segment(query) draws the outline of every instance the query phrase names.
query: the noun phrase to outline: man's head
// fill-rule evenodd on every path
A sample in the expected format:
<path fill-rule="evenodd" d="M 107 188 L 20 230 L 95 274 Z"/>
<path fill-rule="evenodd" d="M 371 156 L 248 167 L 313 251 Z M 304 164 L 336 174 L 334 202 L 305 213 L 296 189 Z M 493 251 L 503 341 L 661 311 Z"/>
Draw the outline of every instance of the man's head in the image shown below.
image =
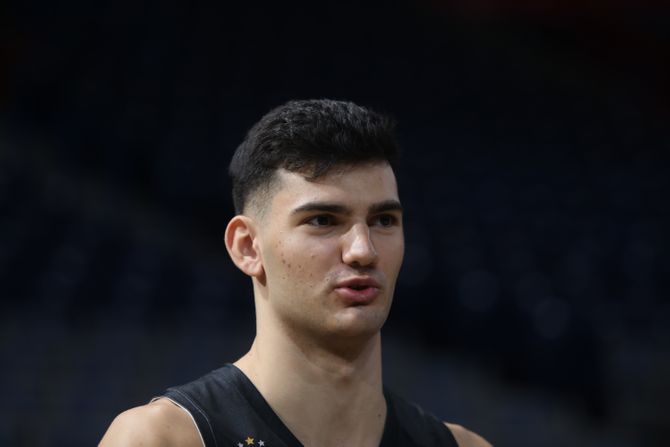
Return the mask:
<path fill-rule="evenodd" d="M 251 128 L 245 139 L 235 152 L 229 170 L 233 184 L 233 196 L 236 214 L 244 214 L 251 207 L 259 211 L 263 210 L 277 179 L 277 171 L 281 169 L 301 174 L 307 179 L 317 179 L 333 171 L 373 162 L 386 162 L 394 168 L 398 155 L 398 147 L 393 134 L 393 123 L 389 118 L 350 102 L 324 100 L 301 100 L 291 101 L 272 110 Z"/>
<path fill-rule="evenodd" d="M 253 279 L 259 333 L 283 334 L 331 343 L 361 341 L 377 334 L 388 314 L 404 250 L 401 208 L 392 164 L 398 154 L 388 119 L 350 103 L 322 100 L 291 102 L 269 113 L 254 127 L 235 154 L 230 170 L 233 177 L 237 214 L 227 226 L 225 240 L 234 264 Z"/>

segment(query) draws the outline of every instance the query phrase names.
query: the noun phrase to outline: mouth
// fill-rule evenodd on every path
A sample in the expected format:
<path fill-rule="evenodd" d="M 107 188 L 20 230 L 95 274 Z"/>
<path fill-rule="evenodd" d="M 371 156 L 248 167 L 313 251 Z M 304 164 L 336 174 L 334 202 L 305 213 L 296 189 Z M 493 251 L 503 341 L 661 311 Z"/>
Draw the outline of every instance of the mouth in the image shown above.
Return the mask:
<path fill-rule="evenodd" d="M 337 282 L 336 285 L 337 288 L 344 287 L 359 290 L 371 287 L 374 288 L 380 288 L 380 285 L 378 281 L 372 277 L 368 276 L 359 276 L 355 277 L 351 277 Z"/>
<path fill-rule="evenodd" d="M 359 277 L 355 278 L 352 278 L 338 282 L 335 287 L 335 291 L 348 305 L 365 305 L 374 301 L 379 294 L 381 286 L 377 281 L 369 277 Z"/>

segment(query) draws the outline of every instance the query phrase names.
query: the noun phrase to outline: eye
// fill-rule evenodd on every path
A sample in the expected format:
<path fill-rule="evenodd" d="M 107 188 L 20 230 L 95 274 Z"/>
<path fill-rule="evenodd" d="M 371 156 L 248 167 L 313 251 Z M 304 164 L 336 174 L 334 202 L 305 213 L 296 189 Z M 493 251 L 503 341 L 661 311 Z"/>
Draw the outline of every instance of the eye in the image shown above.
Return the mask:
<path fill-rule="evenodd" d="M 398 219 L 395 215 L 389 214 L 381 214 L 373 218 L 372 224 L 387 228 L 394 226 L 398 224 Z"/>
<path fill-rule="evenodd" d="M 325 214 L 314 216 L 305 222 L 308 224 L 317 227 L 325 227 L 333 225 L 336 222 L 333 216 Z"/>

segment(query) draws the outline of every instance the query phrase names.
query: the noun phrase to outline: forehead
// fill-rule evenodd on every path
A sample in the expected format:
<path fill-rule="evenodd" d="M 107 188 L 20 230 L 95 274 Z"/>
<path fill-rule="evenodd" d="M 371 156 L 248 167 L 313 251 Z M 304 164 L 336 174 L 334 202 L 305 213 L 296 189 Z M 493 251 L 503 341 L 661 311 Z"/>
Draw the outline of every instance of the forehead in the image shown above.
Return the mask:
<path fill-rule="evenodd" d="M 294 208 L 308 202 L 315 201 L 328 201 L 341 203 L 353 207 L 360 205 L 366 208 L 371 204 L 391 200 L 398 200 L 398 196 L 396 179 L 391 166 L 385 162 L 365 165 L 348 167 L 334 171 L 316 179 L 307 179 L 302 174 L 281 170 L 277 172 L 277 184 L 271 202 L 272 212 L 283 211 L 289 212 Z"/>

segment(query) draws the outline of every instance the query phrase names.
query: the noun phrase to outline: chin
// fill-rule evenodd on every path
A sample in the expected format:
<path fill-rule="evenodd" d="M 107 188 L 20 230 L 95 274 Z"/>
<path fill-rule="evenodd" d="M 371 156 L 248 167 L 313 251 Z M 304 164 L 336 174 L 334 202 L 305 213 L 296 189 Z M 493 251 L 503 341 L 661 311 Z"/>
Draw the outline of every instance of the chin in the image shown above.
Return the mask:
<path fill-rule="evenodd" d="M 337 316 L 337 320 L 332 330 L 332 336 L 339 336 L 347 338 L 369 338 L 379 333 L 388 315 L 388 312 L 383 312 L 378 309 L 368 309 L 364 307 L 352 307 L 346 309 Z"/>

